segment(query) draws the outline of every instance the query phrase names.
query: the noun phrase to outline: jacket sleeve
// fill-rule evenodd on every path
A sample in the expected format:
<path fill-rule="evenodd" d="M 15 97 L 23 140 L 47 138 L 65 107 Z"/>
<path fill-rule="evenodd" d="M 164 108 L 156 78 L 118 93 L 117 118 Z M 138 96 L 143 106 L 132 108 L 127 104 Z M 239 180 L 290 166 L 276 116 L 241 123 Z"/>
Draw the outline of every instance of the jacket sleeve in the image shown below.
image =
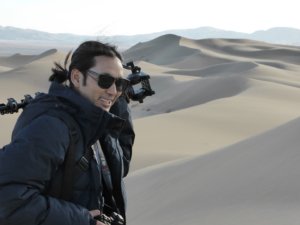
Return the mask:
<path fill-rule="evenodd" d="M 45 225 L 89 225 L 94 222 L 87 209 L 75 204 L 54 198 L 42 194 L 55 171 L 63 161 L 69 142 L 69 134 L 67 126 L 58 119 L 50 116 L 40 116 L 25 127 L 14 137 L 11 143 L 0 149 L 0 224 Z"/>
<path fill-rule="evenodd" d="M 126 100 L 125 97 L 121 96 L 111 109 L 110 112 L 116 115 L 125 120 L 125 122 L 122 130 L 120 133 L 118 138 L 123 154 L 124 173 L 123 175 L 124 177 L 128 174 L 129 170 L 130 163 L 132 155 L 132 149 L 134 142 L 135 136 L 135 132 L 134 132 L 130 109 Z"/>

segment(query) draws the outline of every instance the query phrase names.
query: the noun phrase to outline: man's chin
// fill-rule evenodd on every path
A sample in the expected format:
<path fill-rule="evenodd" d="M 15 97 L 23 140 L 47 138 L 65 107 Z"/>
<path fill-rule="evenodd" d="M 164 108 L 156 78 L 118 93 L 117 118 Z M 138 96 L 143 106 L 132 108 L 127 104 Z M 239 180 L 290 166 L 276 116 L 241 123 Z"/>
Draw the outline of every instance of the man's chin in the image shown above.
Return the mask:
<path fill-rule="evenodd" d="M 99 104 L 98 102 L 94 105 L 97 107 L 102 109 L 103 110 L 108 112 L 110 110 L 111 106 L 110 104 L 109 106 L 107 105 Z"/>

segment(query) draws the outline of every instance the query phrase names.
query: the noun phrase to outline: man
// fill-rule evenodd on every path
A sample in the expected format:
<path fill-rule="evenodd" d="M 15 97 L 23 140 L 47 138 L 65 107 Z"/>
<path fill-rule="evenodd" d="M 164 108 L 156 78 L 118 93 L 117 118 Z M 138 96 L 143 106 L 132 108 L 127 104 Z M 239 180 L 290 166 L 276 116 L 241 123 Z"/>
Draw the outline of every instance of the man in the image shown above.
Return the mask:
<path fill-rule="evenodd" d="M 70 54 L 66 58 L 64 68 L 57 63 L 50 78 L 52 82 L 48 94 L 41 94 L 26 107 L 20 116 L 13 131 L 11 143 L 3 147 L 0 151 L 0 225 L 6 225 L 104 225 L 98 218 L 104 213 L 109 214 L 114 212 L 120 214 L 125 218 L 126 203 L 124 193 L 123 177 L 127 175 L 135 136 L 127 103 L 122 94 L 129 83 L 123 76 L 122 58 L 115 47 L 96 41 L 88 41 L 81 44 L 73 53 L 68 71 L 66 66 Z"/>

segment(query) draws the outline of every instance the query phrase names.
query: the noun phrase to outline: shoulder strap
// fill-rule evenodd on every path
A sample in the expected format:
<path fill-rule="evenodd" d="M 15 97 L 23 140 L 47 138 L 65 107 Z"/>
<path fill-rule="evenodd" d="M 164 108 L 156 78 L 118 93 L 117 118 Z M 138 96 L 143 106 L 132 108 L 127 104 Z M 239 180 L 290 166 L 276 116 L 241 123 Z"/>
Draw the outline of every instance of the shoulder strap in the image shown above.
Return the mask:
<path fill-rule="evenodd" d="M 52 186 L 49 194 L 54 197 L 57 197 L 61 199 L 68 200 L 71 198 L 72 191 L 74 180 L 75 155 L 75 146 L 81 136 L 81 132 L 79 127 L 73 117 L 69 114 L 65 112 L 61 111 L 53 110 L 51 110 L 47 112 L 48 115 L 56 117 L 60 119 L 66 124 L 69 129 L 70 142 L 65 158 L 63 165 L 63 172 L 62 183 L 58 182 L 54 183 Z"/>
<path fill-rule="evenodd" d="M 102 177 L 104 182 L 103 182 L 107 191 L 111 198 L 111 200 L 112 206 L 108 206 L 107 204 L 108 207 L 112 207 L 113 210 L 116 210 L 119 215 L 120 213 L 120 212 L 114 197 L 113 190 L 113 186 L 112 182 L 111 173 L 105 157 L 104 153 L 100 144 L 99 140 L 97 140 L 95 144 L 92 147 L 95 153 L 95 155 L 99 154 L 101 170 L 102 170 Z"/>

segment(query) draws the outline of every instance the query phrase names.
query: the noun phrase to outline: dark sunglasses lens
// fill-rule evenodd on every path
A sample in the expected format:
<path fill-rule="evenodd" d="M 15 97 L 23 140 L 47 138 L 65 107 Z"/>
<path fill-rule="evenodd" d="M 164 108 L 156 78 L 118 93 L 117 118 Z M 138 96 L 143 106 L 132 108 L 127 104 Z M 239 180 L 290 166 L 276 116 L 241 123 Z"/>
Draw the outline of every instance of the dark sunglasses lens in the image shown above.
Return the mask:
<path fill-rule="evenodd" d="M 117 91 L 122 92 L 120 91 L 125 91 L 125 90 L 128 86 L 129 82 L 127 80 L 120 78 L 116 80 L 116 83 L 115 81 Z"/>
<path fill-rule="evenodd" d="M 113 84 L 115 79 L 112 76 L 108 74 L 102 74 L 97 78 L 99 79 L 98 82 L 99 87 L 106 89 L 110 87 Z"/>
<path fill-rule="evenodd" d="M 111 85 L 115 82 L 116 87 L 117 91 L 119 91 L 120 92 L 125 90 L 129 84 L 129 81 L 126 80 L 121 78 L 116 79 L 109 74 L 100 74 L 98 80 L 99 78 L 98 83 L 99 87 L 104 88 L 102 89 L 107 89 L 111 87 Z"/>

